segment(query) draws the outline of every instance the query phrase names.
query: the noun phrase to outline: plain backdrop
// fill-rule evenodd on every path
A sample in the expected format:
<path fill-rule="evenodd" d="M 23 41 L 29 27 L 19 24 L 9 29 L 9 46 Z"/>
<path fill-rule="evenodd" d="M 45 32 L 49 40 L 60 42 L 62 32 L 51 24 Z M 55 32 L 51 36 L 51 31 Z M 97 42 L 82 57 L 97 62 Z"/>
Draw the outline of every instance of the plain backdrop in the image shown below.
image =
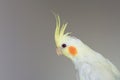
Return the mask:
<path fill-rule="evenodd" d="M 54 41 L 55 22 L 55 18 L 52 13 L 52 11 L 58 13 L 61 17 L 62 22 L 69 22 L 66 32 L 72 32 L 72 36 L 75 36 L 79 38 L 85 43 L 91 47 L 91 48 L 100 53 L 110 60 L 112 63 L 116 65 L 119 70 L 120 70 L 120 0 L 0 0 L 0 80 L 75 80 L 75 72 L 73 63 L 70 60 L 63 56 L 57 56 L 56 52 L 55 51 L 56 47 Z"/>

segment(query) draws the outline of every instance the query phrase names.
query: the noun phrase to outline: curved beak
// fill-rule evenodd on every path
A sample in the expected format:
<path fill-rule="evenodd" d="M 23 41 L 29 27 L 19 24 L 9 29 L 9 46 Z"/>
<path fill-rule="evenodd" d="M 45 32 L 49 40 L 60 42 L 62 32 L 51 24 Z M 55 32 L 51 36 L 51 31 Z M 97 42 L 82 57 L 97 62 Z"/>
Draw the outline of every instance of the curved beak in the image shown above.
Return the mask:
<path fill-rule="evenodd" d="M 56 47 L 56 51 L 58 56 L 62 55 L 62 51 L 61 48 L 58 47 L 57 49 Z"/>

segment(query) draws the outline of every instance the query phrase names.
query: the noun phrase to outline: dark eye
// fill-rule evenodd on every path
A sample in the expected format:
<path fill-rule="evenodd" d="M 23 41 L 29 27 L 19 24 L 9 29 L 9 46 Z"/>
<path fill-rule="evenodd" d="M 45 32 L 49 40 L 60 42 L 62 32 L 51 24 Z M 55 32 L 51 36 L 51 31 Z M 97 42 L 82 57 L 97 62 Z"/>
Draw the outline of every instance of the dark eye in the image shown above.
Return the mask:
<path fill-rule="evenodd" d="M 67 45 L 66 44 L 62 44 L 62 48 L 65 48 Z"/>

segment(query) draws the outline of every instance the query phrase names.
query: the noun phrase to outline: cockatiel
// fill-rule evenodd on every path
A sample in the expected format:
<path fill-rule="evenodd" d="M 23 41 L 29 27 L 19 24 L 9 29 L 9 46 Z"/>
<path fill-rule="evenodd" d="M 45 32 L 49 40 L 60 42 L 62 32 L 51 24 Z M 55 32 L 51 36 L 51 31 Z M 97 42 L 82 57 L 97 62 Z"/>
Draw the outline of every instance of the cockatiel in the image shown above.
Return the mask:
<path fill-rule="evenodd" d="M 64 33 L 67 26 L 67 23 L 61 25 L 60 23 L 60 19 L 59 15 L 55 15 L 56 19 L 56 23 L 55 36 L 56 50 L 58 55 L 63 55 L 70 59 L 74 64 L 75 65 L 76 73 L 77 80 L 120 80 L 120 73 L 116 67 L 107 59 L 102 56 L 102 55 L 95 51 L 90 48 L 80 40 L 78 38 L 71 36 L 70 37 L 70 33 Z"/>

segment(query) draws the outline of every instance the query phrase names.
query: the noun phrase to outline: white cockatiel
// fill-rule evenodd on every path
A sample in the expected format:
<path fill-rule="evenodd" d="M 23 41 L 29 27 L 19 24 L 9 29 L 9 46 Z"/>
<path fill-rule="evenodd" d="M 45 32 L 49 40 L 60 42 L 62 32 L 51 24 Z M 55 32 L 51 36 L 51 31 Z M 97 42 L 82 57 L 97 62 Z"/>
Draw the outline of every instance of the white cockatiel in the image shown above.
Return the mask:
<path fill-rule="evenodd" d="M 59 15 L 55 15 L 56 19 L 56 23 L 55 38 L 56 48 L 57 46 L 56 50 L 58 55 L 63 55 L 70 59 L 74 64 L 75 65 L 77 80 L 120 80 L 120 73 L 116 67 L 107 59 L 102 56 L 102 55 L 95 51 L 90 48 L 80 40 L 75 37 L 68 35 L 71 33 L 64 33 L 65 30 L 67 26 L 67 23 L 61 25 L 60 23 L 60 19 Z"/>

